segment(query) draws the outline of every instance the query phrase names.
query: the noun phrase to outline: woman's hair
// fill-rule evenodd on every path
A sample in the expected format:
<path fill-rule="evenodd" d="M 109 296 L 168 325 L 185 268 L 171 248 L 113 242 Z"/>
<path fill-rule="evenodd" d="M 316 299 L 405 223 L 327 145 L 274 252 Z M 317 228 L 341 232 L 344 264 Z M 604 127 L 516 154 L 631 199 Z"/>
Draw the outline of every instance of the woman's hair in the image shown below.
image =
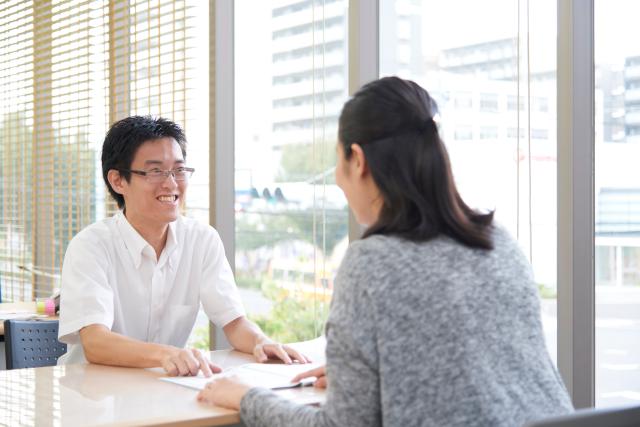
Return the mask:
<path fill-rule="evenodd" d="M 489 227 L 493 219 L 493 212 L 484 214 L 473 210 L 465 204 L 456 189 L 446 148 L 439 135 L 434 116 L 437 112 L 436 103 L 424 89 L 414 82 L 394 77 L 386 77 L 365 85 L 344 105 L 339 122 L 339 138 L 346 160 L 352 155 L 351 144 L 358 143 L 362 148 L 374 181 L 380 191 L 383 203 L 378 220 L 365 231 L 364 238 L 377 234 L 395 235 L 414 241 L 425 241 L 444 234 L 470 247 L 488 249 L 493 248 Z"/>

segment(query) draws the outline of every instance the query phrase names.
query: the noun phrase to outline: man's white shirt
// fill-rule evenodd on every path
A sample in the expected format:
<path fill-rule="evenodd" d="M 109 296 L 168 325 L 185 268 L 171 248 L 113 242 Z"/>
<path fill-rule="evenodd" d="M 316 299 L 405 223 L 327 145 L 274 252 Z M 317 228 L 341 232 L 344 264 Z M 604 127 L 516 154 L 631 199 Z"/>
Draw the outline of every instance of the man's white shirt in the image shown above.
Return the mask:
<path fill-rule="evenodd" d="M 221 240 L 216 230 L 191 218 L 181 217 L 169 224 L 166 245 L 158 260 L 154 250 L 130 224 L 121 211 L 114 216 L 87 227 L 74 237 L 67 248 L 62 271 L 59 340 L 68 344 L 68 352 L 59 360 L 58 364 L 86 362 L 79 336 L 80 329 L 91 324 L 102 324 L 112 331 L 142 341 L 184 347 L 194 324 L 201 303 L 209 319 L 220 327 L 245 314 Z"/>

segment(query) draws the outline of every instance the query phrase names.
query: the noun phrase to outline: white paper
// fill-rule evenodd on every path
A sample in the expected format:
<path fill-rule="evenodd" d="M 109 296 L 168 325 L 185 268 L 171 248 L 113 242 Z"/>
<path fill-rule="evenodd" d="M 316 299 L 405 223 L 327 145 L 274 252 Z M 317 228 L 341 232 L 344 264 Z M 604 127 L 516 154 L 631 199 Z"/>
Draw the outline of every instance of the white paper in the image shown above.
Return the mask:
<path fill-rule="evenodd" d="M 32 312 L 24 311 L 16 311 L 14 312 L 0 312 L 0 320 L 4 321 L 5 320 L 14 320 L 12 319 L 24 320 L 31 319 L 39 317 L 38 315 Z"/>
<path fill-rule="evenodd" d="M 206 386 L 206 384 L 216 378 L 234 375 L 238 377 L 242 381 L 252 386 L 273 389 L 287 388 L 311 384 L 315 381 L 315 377 L 307 378 L 300 382 L 294 383 L 290 381 L 298 374 L 313 369 L 322 365 L 317 363 L 303 364 L 268 364 L 253 363 L 226 370 L 222 373 L 214 374 L 208 378 L 201 373 L 197 376 L 183 377 L 163 377 L 158 379 L 191 388 L 201 390 Z"/>

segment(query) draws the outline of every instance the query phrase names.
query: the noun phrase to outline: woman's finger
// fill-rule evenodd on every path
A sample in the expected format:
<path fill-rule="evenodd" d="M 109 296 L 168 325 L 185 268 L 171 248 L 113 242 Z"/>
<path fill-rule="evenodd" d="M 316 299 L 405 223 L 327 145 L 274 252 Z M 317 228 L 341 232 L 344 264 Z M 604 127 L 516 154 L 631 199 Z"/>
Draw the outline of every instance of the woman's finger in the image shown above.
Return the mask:
<path fill-rule="evenodd" d="M 311 377 L 315 377 L 319 378 L 325 375 L 325 368 L 326 367 L 322 366 L 321 367 L 315 368 L 301 373 L 295 376 L 292 380 L 292 382 L 297 382 L 305 378 Z"/>
<path fill-rule="evenodd" d="M 325 376 L 321 376 L 323 377 L 319 377 L 314 383 L 314 387 L 319 388 L 327 388 L 327 377 Z"/>

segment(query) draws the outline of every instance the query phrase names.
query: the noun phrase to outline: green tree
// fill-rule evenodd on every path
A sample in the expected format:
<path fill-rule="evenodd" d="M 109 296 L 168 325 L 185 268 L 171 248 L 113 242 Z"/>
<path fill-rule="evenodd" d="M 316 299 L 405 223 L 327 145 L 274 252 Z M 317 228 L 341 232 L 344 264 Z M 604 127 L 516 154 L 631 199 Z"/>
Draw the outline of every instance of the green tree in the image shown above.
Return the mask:
<path fill-rule="evenodd" d="M 326 142 L 317 144 L 307 143 L 289 144 L 283 146 L 279 173 L 275 180 L 278 182 L 298 182 L 307 181 L 315 177 L 328 171 L 336 165 L 336 147 L 335 142 Z M 334 177 L 333 173 L 328 173 L 326 179 L 326 183 L 335 183 Z"/>
<path fill-rule="evenodd" d="M 315 222 L 316 220 L 315 237 L 313 231 L 314 214 L 312 209 L 301 211 L 267 212 L 259 213 L 247 213 L 236 215 L 236 244 L 237 250 L 244 251 L 252 250 L 262 247 L 272 247 L 283 241 L 300 240 L 315 244 L 329 254 L 333 251 L 337 243 L 341 241 L 348 233 L 347 208 L 339 209 L 326 209 L 323 215 L 316 213 Z M 324 235 L 325 248 L 322 248 Z"/>

